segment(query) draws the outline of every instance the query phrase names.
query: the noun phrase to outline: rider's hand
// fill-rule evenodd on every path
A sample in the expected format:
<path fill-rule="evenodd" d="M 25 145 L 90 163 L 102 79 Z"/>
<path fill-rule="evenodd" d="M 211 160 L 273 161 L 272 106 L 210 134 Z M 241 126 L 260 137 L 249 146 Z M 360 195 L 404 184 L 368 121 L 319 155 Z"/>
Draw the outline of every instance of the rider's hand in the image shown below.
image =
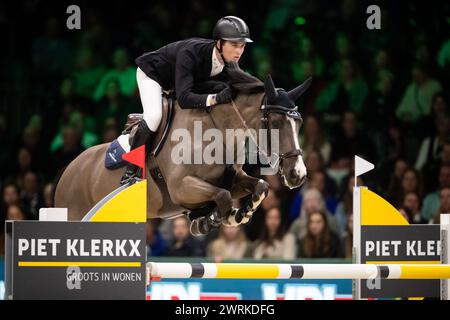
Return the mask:
<path fill-rule="evenodd" d="M 216 99 L 215 97 L 216 103 L 217 104 L 219 104 L 228 103 L 232 101 L 233 94 L 232 90 L 228 85 L 227 87 L 218 93 L 216 95 Z"/>

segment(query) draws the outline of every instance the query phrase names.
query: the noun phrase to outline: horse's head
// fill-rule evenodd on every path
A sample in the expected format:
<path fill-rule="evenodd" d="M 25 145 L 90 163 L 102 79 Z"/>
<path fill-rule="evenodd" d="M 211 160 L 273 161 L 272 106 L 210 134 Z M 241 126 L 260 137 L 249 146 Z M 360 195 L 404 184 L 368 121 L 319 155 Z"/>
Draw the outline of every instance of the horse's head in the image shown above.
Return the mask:
<path fill-rule="evenodd" d="M 263 113 L 263 126 L 269 130 L 274 129 L 278 129 L 279 136 L 278 147 L 278 154 L 273 152 L 273 145 L 269 150 L 272 161 L 272 167 L 278 167 L 278 173 L 281 177 L 284 184 L 291 189 L 301 186 L 305 180 L 307 173 L 305 165 L 302 157 L 303 153 L 299 145 L 298 138 L 299 131 L 302 124 L 302 119 L 295 102 L 308 88 L 311 82 L 311 78 L 307 79 L 304 83 L 288 92 L 283 89 L 279 89 L 275 88 L 274 84 L 270 75 L 266 79 L 264 85 L 266 96 L 261 109 Z"/>

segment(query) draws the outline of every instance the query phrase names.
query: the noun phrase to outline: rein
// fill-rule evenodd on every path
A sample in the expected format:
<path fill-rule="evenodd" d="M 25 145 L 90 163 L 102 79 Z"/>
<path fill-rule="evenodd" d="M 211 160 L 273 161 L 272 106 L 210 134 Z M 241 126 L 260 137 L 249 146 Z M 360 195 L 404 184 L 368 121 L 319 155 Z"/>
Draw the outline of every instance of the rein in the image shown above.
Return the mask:
<path fill-rule="evenodd" d="M 257 148 L 257 152 L 267 159 L 267 161 L 272 169 L 278 167 L 277 173 L 282 177 L 284 177 L 282 166 L 283 161 L 289 158 L 299 156 L 303 156 L 303 149 L 294 149 L 282 154 L 278 154 L 272 151 L 270 157 L 268 156 L 267 152 L 261 149 L 241 113 L 233 100 L 231 102 L 233 109 L 237 115 L 243 127 L 250 135 L 251 139 Z M 276 105 L 266 105 L 267 96 L 264 96 L 260 109 L 262 113 L 261 123 L 263 128 L 268 130 L 269 135 L 268 144 L 268 150 L 271 150 L 271 146 L 270 123 L 268 118 L 270 113 L 278 113 L 287 115 L 289 117 L 293 118 L 302 122 L 302 118 L 296 107 L 295 109 L 287 108 Z M 219 128 L 211 113 L 211 107 L 208 111 L 210 117 L 215 127 Z M 273 164 L 270 161 L 273 155 L 277 158 Z"/>

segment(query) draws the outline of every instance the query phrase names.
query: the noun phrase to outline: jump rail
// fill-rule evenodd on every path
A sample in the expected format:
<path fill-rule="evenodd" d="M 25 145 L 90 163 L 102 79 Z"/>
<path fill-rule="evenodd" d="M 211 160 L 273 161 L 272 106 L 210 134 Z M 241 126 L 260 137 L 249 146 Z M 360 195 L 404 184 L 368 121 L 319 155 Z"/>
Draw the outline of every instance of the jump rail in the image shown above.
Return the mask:
<path fill-rule="evenodd" d="M 249 263 L 245 264 L 239 263 L 163 263 L 149 262 L 147 265 L 147 278 L 163 278 L 179 279 L 196 278 L 219 279 L 374 279 L 378 278 L 383 279 L 450 279 L 450 265 L 430 264 L 385 264 L 381 265 L 371 264 L 269 264 Z"/>

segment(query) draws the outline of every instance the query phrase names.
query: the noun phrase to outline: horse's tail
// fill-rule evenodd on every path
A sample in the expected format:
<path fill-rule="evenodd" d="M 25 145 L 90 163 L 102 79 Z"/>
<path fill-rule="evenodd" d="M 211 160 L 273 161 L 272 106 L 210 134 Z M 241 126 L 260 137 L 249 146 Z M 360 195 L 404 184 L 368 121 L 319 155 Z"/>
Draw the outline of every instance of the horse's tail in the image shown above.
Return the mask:
<path fill-rule="evenodd" d="M 64 172 L 68 165 L 66 165 L 58 171 L 54 179 L 53 179 L 51 195 L 52 202 L 51 205 L 53 208 L 55 205 L 55 200 L 56 188 Z"/>

